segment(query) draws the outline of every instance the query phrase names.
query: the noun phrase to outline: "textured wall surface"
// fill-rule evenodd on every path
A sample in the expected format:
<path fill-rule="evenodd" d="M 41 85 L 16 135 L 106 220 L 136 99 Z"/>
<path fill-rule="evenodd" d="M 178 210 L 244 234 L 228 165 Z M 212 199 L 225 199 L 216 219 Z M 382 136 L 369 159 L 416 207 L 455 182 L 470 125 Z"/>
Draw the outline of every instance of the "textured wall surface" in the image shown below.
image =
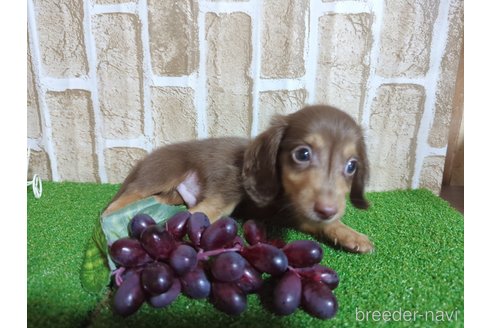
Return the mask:
<path fill-rule="evenodd" d="M 342 109 L 360 121 L 362 113 L 362 108 L 361 104 L 364 98 L 369 67 L 369 55 L 371 44 L 371 24 L 372 17 L 367 13 L 341 15 L 329 13 L 319 17 L 318 58 L 317 64 L 318 72 L 316 83 L 316 101 L 320 103 L 327 103 Z"/>
<path fill-rule="evenodd" d="M 441 185 L 456 77 L 463 40 L 463 0 L 360 0 L 356 1 L 316 0 L 173 1 L 143 0 L 28 0 L 27 105 L 28 126 L 27 144 L 31 151 L 28 175 L 35 173 L 48 180 L 121 183 L 136 161 L 158 146 L 184 140 L 230 135 L 253 137 L 268 127 L 272 115 L 292 113 L 309 104 L 325 103 L 339 107 L 357 120 L 365 130 L 371 168 L 370 191 L 425 187 L 438 192 Z"/>
<path fill-rule="evenodd" d="M 208 95 L 207 100 L 207 110 L 208 136 L 215 137 L 234 135 L 249 136 L 251 121 L 251 78 L 248 73 L 251 65 L 251 19 L 248 14 L 237 13 L 223 14 L 207 13 L 205 19 L 205 32 L 208 51 L 206 62 Z"/>

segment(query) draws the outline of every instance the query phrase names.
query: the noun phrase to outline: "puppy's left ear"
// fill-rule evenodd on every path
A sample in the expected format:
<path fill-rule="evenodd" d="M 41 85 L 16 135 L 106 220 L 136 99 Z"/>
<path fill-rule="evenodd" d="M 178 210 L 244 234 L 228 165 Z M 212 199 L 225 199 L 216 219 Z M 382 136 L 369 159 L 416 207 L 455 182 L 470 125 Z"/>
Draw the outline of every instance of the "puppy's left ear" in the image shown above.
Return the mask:
<path fill-rule="evenodd" d="M 357 208 L 362 209 L 366 209 L 370 206 L 368 202 L 364 196 L 364 192 L 365 184 L 368 179 L 369 173 L 369 165 L 367 157 L 365 142 L 362 136 L 359 139 L 357 146 L 357 150 L 359 154 L 359 159 L 357 169 L 354 177 L 352 183 L 350 194 L 350 200 L 353 205 Z"/>
<path fill-rule="evenodd" d="M 287 126 L 287 120 L 286 116 L 275 116 L 269 128 L 255 138 L 245 151 L 242 174 L 244 187 L 246 192 L 257 205 L 261 207 L 265 206 L 273 200 L 278 193 L 280 188 L 280 178 L 277 169 L 277 157 L 280 144 Z"/>

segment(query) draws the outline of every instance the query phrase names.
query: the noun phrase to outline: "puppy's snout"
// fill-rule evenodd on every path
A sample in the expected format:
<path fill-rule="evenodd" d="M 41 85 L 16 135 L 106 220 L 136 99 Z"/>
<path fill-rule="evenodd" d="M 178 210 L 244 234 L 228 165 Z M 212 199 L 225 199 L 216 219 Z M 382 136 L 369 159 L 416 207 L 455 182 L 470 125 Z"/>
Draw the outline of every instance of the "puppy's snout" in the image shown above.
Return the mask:
<path fill-rule="evenodd" d="M 321 202 L 315 202 L 314 209 L 314 210 L 320 217 L 321 218 L 325 220 L 328 220 L 335 216 L 338 212 L 338 208 L 336 206 L 328 204 Z"/>

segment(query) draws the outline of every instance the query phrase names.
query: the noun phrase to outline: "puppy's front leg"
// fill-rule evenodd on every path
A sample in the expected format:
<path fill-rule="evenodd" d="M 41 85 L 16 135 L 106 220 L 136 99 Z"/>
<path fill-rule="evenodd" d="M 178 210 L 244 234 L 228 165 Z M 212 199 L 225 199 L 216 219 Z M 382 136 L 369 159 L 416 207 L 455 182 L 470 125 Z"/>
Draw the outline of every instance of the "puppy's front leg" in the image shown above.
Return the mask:
<path fill-rule="evenodd" d="M 347 226 L 338 220 L 327 223 L 323 225 L 323 234 L 335 244 L 340 246 L 350 251 L 360 253 L 368 253 L 374 251 L 374 246 L 367 236 L 356 231 Z"/>
<path fill-rule="evenodd" d="M 205 198 L 201 201 L 195 206 L 189 209 L 190 213 L 201 212 L 205 213 L 208 217 L 211 223 L 215 222 L 215 221 L 224 216 L 230 215 L 239 202 L 239 200 L 230 200 L 226 201 L 220 196 L 213 195 Z"/>
<path fill-rule="evenodd" d="M 148 196 L 143 193 L 139 192 L 124 192 L 124 193 L 110 203 L 104 211 L 102 215 L 105 216 L 117 211 L 132 203 L 142 199 Z"/>
<path fill-rule="evenodd" d="M 191 213 L 200 212 L 205 213 L 211 222 L 217 221 L 220 217 L 230 215 L 240 201 L 240 197 L 233 197 L 229 195 L 228 199 L 225 199 L 222 195 L 214 194 L 207 194 L 200 182 L 197 173 L 193 171 L 189 171 L 186 175 L 185 179 L 175 188 L 188 207 Z M 208 188 L 213 190 L 217 188 L 212 187 Z"/>
<path fill-rule="evenodd" d="M 335 245 L 338 245 L 349 251 L 359 253 L 368 253 L 374 251 L 374 246 L 367 236 L 356 231 L 347 226 L 338 220 L 326 223 L 307 222 L 300 225 L 300 230 L 316 236 L 322 236 L 330 241 Z"/>

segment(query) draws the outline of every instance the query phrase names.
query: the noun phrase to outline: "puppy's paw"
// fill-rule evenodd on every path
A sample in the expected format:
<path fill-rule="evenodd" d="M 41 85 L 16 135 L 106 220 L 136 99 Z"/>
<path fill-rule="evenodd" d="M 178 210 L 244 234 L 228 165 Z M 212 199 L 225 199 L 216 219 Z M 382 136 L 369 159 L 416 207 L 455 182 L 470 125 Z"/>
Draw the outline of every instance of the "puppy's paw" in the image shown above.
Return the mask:
<path fill-rule="evenodd" d="M 340 246 L 349 251 L 357 253 L 372 253 L 374 250 L 374 246 L 373 244 L 366 235 L 358 233 L 354 231 L 354 233 L 349 235 L 345 236 L 338 240 Z"/>
<path fill-rule="evenodd" d="M 356 231 L 342 224 L 343 223 L 335 222 L 337 223 L 328 224 L 324 229 L 324 233 L 327 238 L 331 240 L 334 245 L 339 246 L 348 251 L 356 253 L 372 253 L 375 249 L 373 244 L 367 236 Z"/>

